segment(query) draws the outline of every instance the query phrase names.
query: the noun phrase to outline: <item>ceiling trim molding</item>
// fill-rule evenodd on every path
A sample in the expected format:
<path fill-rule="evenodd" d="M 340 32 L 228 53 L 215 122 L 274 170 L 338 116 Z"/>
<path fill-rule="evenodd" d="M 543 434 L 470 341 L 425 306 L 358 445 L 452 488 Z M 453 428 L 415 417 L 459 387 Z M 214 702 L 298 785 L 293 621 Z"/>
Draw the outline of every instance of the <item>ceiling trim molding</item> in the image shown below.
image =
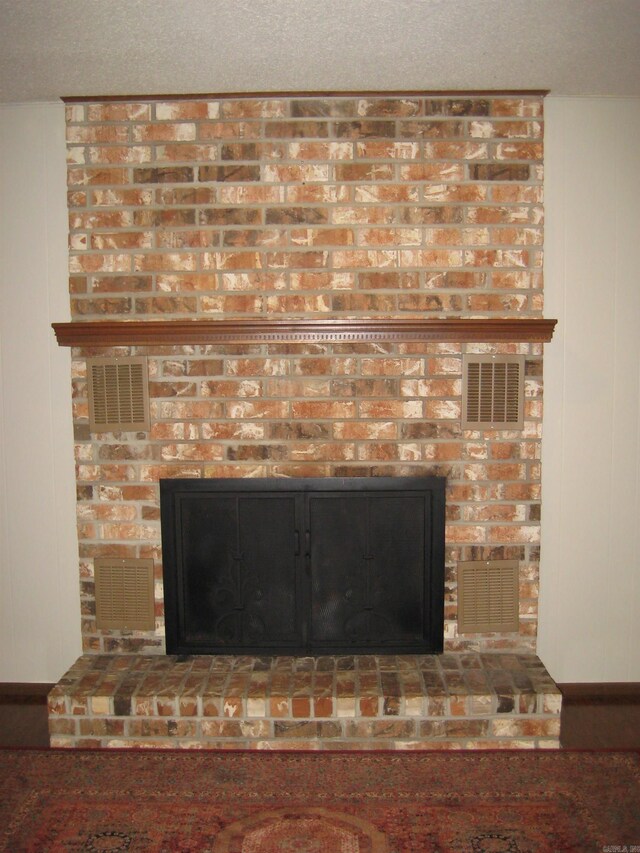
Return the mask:
<path fill-rule="evenodd" d="M 157 101 L 244 99 L 287 98 L 327 98 L 358 97 L 365 98 L 392 97 L 396 98 L 435 97 L 467 97 L 471 96 L 482 97 L 545 97 L 550 93 L 550 89 L 495 89 L 472 89 L 458 90 L 382 90 L 268 91 L 174 94 L 91 95 L 83 96 L 62 96 L 61 100 L 66 104 L 102 102 Z"/>

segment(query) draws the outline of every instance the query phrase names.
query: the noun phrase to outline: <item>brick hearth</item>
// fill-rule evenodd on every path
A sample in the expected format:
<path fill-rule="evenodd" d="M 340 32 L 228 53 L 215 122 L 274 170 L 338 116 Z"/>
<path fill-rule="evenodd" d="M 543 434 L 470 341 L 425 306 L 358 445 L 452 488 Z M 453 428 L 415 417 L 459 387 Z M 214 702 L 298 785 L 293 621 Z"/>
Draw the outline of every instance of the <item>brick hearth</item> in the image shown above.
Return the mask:
<path fill-rule="evenodd" d="M 386 749 L 555 748 L 559 746 L 561 694 L 536 655 L 463 652 L 435 656 L 245 657 L 224 656 L 82 655 L 49 695 L 50 744 L 55 747 L 289 749 Z"/>

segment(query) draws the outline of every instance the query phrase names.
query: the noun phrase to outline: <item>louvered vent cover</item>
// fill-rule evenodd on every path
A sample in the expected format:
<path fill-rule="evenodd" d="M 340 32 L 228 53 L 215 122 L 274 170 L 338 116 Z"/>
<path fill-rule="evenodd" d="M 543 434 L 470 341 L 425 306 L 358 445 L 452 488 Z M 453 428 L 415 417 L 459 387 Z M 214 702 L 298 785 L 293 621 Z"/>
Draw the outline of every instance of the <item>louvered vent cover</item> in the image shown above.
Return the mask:
<path fill-rule="evenodd" d="M 464 377 L 462 423 L 464 429 L 492 428 L 497 429 L 523 429 L 523 417 L 524 357 L 517 355 L 470 355 L 464 355 Z"/>
<path fill-rule="evenodd" d="M 518 561 L 474 561 L 458 563 L 458 628 L 460 633 L 493 632 L 517 632 L 519 628 L 519 596 Z"/>
<path fill-rule="evenodd" d="M 153 563 L 153 559 L 136 559 L 94 558 L 96 613 L 97 628 L 121 630 L 151 630 L 155 629 Z"/>
<path fill-rule="evenodd" d="M 89 396 L 89 410 L 90 428 L 92 432 L 149 430 L 147 365 L 144 357 L 122 359 L 102 358 L 87 359 L 87 365 Z"/>

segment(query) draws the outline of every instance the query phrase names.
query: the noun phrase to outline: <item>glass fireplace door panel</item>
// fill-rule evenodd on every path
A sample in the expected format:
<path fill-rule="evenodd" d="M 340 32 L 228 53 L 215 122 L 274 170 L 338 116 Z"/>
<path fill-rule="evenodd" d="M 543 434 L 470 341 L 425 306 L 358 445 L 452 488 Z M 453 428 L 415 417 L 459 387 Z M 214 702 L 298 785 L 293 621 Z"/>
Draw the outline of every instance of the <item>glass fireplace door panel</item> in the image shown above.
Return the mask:
<path fill-rule="evenodd" d="M 299 646 L 301 637 L 298 572 L 298 544 L 295 497 L 282 495 L 254 497 L 234 494 L 181 499 L 181 597 L 178 632 L 185 644 L 195 652 L 201 649 L 225 651 L 230 647 L 258 651 L 272 647 Z"/>
<path fill-rule="evenodd" d="M 420 642 L 423 638 L 425 630 L 425 608 L 428 591 L 425 587 L 425 570 L 428 566 L 429 557 L 425 527 L 425 498 L 420 496 L 372 498 L 369 503 L 369 538 L 371 558 L 368 578 L 371 632 L 380 640 L 396 644 Z"/>
<path fill-rule="evenodd" d="M 366 548 L 366 498 L 351 496 L 311 495 L 308 502 L 309 560 L 311 583 L 311 610 L 310 629 L 311 641 L 314 646 L 328 646 L 353 645 L 356 639 L 366 643 L 366 636 L 359 618 L 366 602 L 364 555 Z"/>
<path fill-rule="evenodd" d="M 396 652 L 424 647 L 425 618 L 424 605 L 425 561 L 427 557 L 425 542 L 425 506 L 422 497 L 399 497 L 369 494 L 356 497 L 336 495 L 309 496 L 309 510 L 311 597 L 311 637 L 313 645 L 328 651 L 348 644 L 355 650 Z"/>

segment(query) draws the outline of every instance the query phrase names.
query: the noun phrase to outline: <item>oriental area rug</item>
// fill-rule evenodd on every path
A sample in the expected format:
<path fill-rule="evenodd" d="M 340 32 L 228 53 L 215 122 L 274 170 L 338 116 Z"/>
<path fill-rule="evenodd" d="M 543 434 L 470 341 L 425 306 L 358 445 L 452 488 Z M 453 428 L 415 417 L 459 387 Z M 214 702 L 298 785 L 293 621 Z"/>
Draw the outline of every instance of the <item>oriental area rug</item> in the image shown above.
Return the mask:
<path fill-rule="evenodd" d="M 361 753 L 165 751 L 0 750 L 0 850 L 13 852 L 120 851 L 155 853 L 413 853 L 557 853 L 561 851 L 640 851 L 640 754 L 635 752 L 508 751 L 502 752 L 373 752 Z"/>

